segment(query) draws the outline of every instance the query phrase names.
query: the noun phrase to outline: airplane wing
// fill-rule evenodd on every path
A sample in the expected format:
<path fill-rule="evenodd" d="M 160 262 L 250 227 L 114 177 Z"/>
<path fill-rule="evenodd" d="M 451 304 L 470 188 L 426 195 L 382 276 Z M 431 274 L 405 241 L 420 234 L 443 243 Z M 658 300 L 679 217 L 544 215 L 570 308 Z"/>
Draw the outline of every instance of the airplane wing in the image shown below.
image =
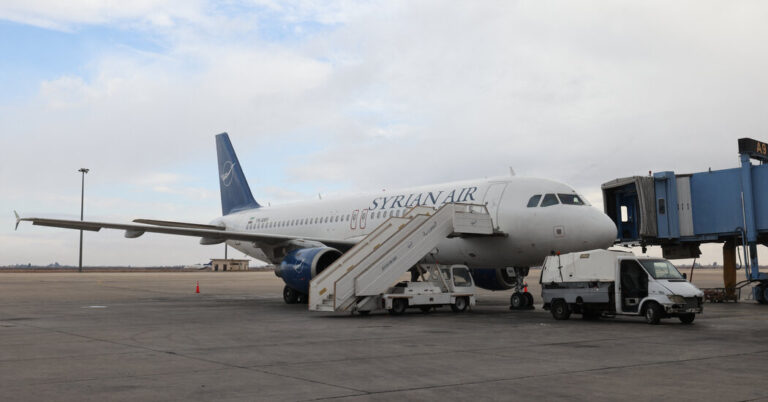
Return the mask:
<path fill-rule="evenodd" d="M 179 222 L 137 219 L 136 222 L 143 222 L 147 224 L 133 224 L 87 221 L 29 217 L 21 217 L 16 213 L 16 228 L 21 221 L 29 221 L 34 225 L 55 227 L 79 230 L 96 231 L 103 229 L 109 229 L 124 230 L 126 238 L 135 238 L 147 233 L 157 233 L 186 236 L 201 238 L 200 244 L 215 244 L 230 240 L 237 240 L 272 246 L 291 241 L 317 242 L 329 246 L 346 250 L 356 244 L 358 240 L 344 240 L 320 238 L 316 238 L 260 233 L 227 230 L 221 226 L 207 225 Z"/>

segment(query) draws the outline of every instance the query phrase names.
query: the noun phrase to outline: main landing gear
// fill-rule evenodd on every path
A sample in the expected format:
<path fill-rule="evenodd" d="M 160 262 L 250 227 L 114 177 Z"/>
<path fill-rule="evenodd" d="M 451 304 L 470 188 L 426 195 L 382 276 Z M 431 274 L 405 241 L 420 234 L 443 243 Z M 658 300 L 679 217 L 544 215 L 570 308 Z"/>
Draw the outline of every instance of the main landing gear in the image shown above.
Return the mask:
<path fill-rule="evenodd" d="M 285 286 L 283 290 L 283 297 L 286 304 L 304 304 L 308 302 L 308 295 L 287 286 Z"/>
<path fill-rule="evenodd" d="M 527 286 L 524 282 L 526 276 L 528 275 L 529 269 L 528 267 L 514 267 L 515 277 L 516 281 L 515 288 L 515 292 L 510 297 L 510 310 L 534 310 L 534 299 L 532 294 L 527 291 Z"/>

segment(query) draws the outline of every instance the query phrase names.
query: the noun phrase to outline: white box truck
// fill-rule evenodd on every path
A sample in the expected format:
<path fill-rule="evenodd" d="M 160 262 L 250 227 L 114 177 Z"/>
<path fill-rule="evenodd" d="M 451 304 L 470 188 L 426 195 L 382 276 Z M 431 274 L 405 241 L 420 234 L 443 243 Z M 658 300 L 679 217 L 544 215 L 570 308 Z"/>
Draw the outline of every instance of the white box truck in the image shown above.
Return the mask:
<path fill-rule="evenodd" d="M 586 319 L 604 316 L 627 315 L 644 316 L 648 324 L 658 324 L 661 318 L 676 317 L 683 323 L 689 324 L 694 321 L 695 315 L 702 312 L 703 292 L 691 283 L 668 260 L 643 256 L 636 256 L 630 252 L 607 250 L 593 250 L 589 251 L 549 256 L 545 260 L 542 268 L 540 281 L 545 309 L 549 309 L 556 320 L 567 320 L 572 313 L 581 314 Z"/>

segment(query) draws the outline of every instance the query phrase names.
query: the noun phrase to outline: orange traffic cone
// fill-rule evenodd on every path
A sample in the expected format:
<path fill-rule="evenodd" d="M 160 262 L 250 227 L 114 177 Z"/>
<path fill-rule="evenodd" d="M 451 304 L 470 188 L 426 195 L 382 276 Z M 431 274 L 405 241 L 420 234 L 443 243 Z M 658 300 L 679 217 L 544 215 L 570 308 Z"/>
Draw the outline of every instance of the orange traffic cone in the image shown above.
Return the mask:
<path fill-rule="evenodd" d="M 196 289 L 195 293 L 200 293 L 199 282 L 198 280 L 196 284 Z"/>

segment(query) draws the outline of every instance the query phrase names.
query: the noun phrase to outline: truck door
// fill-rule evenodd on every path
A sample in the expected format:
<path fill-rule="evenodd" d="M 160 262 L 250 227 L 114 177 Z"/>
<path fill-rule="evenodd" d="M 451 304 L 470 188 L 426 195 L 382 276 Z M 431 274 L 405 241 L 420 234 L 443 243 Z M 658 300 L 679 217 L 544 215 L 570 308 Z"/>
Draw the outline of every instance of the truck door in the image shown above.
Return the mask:
<path fill-rule="evenodd" d="M 641 300 L 648 296 L 648 275 L 637 261 L 628 259 L 620 261 L 620 291 L 621 311 L 628 312 L 637 313 Z"/>

